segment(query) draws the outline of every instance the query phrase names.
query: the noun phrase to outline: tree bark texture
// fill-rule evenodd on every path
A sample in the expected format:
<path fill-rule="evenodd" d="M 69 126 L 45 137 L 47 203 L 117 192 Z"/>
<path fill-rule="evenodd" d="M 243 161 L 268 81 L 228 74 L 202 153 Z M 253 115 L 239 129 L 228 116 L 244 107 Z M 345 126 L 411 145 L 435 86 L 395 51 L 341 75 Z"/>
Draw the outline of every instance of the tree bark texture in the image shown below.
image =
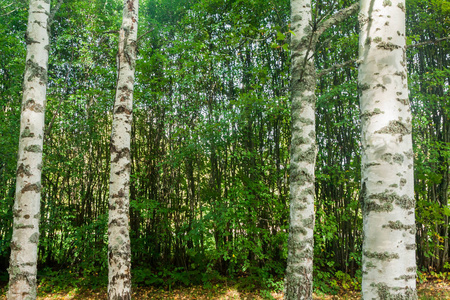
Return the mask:
<path fill-rule="evenodd" d="M 405 0 L 362 0 L 360 4 L 359 73 L 358 81 L 360 92 L 362 160 L 361 164 L 361 194 L 363 213 L 363 267 L 362 290 L 363 299 L 417 299 L 416 289 L 415 232 L 415 204 L 414 195 L 411 109 L 408 96 L 406 57 L 405 14 Z"/>
<path fill-rule="evenodd" d="M 9 271 L 9 290 L 7 295 L 8 299 L 36 299 L 37 248 L 39 239 L 39 230 L 41 186 L 42 156 L 44 129 L 44 121 L 46 97 L 49 40 L 48 27 L 48 17 L 50 13 L 50 1 L 40 0 L 30 0 L 28 22 L 26 37 L 27 51 L 23 87 L 23 94 L 21 116 L 15 199 L 13 210 L 13 233 L 11 243 L 11 251 Z"/>
<path fill-rule="evenodd" d="M 133 97 L 137 40 L 139 0 L 124 0 L 123 21 L 119 34 L 118 73 L 111 138 L 111 160 L 109 202 L 108 247 L 109 275 L 108 290 L 108 299 L 113 300 L 131 299 L 131 253 L 129 231 L 129 186 L 131 165 L 130 150 Z"/>
<path fill-rule="evenodd" d="M 292 110 L 291 114 L 292 120 L 291 155 L 290 168 L 290 223 L 288 245 L 288 254 L 285 284 L 285 299 L 312 299 L 313 267 L 313 233 L 315 216 L 314 209 L 315 187 L 314 189 L 316 150 L 315 125 L 315 105 L 316 99 L 315 92 L 316 82 L 313 55 L 314 51 L 312 47 L 311 6 L 309 0 L 291 0 L 291 29 L 294 33 L 291 37 L 291 94 Z"/>

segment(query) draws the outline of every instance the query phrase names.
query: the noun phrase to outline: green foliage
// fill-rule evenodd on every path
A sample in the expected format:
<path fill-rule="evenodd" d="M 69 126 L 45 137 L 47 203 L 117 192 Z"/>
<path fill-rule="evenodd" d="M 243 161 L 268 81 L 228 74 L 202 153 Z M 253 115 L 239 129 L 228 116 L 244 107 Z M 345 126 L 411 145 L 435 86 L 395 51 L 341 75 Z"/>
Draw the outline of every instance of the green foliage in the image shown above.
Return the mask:
<path fill-rule="evenodd" d="M 409 58 L 411 102 L 413 114 L 413 134 L 415 158 L 415 172 L 416 216 L 417 228 L 419 265 L 434 269 L 441 272 L 448 258 L 444 249 L 448 241 L 448 159 L 450 153 L 448 131 L 449 108 L 447 98 L 448 90 L 449 66 L 447 61 L 441 59 L 443 53 L 448 52 L 448 42 L 444 41 L 436 45 L 428 45 L 418 48 L 412 48 Z M 444 8 L 443 1 L 433 1 L 429 2 L 418 0 L 407 3 L 408 23 L 408 34 L 411 38 L 413 44 L 448 36 L 449 28 L 448 18 L 449 14 Z M 436 13 L 437 17 L 431 21 L 428 12 Z"/>
<path fill-rule="evenodd" d="M 170 287 L 177 285 L 182 285 L 197 284 L 202 283 L 202 274 L 198 271 L 185 271 L 181 268 L 174 268 L 173 270 L 165 269 L 159 272 L 155 272 L 149 269 L 137 269 L 133 271 L 134 283 L 138 285 L 147 285 Z"/>
<path fill-rule="evenodd" d="M 339 290 L 337 285 L 330 284 L 332 281 L 332 273 L 328 272 L 323 272 L 319 271 L 314 274 L 313 280 L 314 280 L 313 284 L 315 292 L 319 294 L 328 294 L 335 295 L 337 294 Z"/>
<path fill-rule="evenodd" d="M 76 286 L 79 280 L 76 275 L 77 274 L 70 272 L 54 271 L 49 268 L 45 268 L 38 276 L 39 286 L 39 293 L 44 295 L 49 293 L 63 291 Z"/>
<path fill-rule="evenodd" d="M 8 265 L 9 252 L 9 245 L 12 233 L 12 207 L 15 191 L 15 182 L 17 159 L 17 154 L 20 114 L 21 89 L 22 83 L 25 60 L 25 48 L 22 38 L 26 29 L 26 25 L 23 21 L 27 16 L 27 3 L 23 2 L 14 3 L 13 1 L 5 0 L 0 4 L 0 14 L 2 21 L 0 25 L 0 127 L 0 270 L 6 270 Z"/>
<path fill-rule="evenodd" d="M 212 287 L 227 277 L 236 279 L 242 287 L 262 286 L 261 296 L 271 299 L 268 290 L 282 290 L 285 267 L 289 208 L 290 112 L 289 89 L 289 1 L 147 0 L 141 5 L 139 51 L 136 79 L 130 191 L 131 201 L 130 215 L 133 279 L 136 284 L 164 286 L 199 284 Z M 75 1 L 64 1 L 52 27 L 41 212 L 42 217 L 39 253 L 40 280 L 44 291 L 62 287 L 105 284 L 107 264 L 107 227 L 109 168 L 109 136 L 116 75 L 117 30 L 120 26 L 122 1 Z M 314 287 L 319 292 L 336 294 L 341 288 L 358 289 L 360 282 L 362 227 L 359 199 L 360 166 L 359 141 L 360 131 L 356 64 L 333 71 L 318 79 L 317 122 L 316 214 Z M 444 255 L 448 239 L 448 160 L 450 156 L 448 88 L 449 84 L 448 41 L 408 49 L 410 100 L 413 112 L 418 255 L 420 265 L 447 274 L 449 261 Z M 22 80 L 25 52 L 24 38 L 27 8 L 25 1 L 0 0 L 0 143 L 0 270 L 6 270 L 9 256 Z M 449 36 L 449 10 L 446 1 L 411 0 L 407 2 L 409 44 L 414 44 Z M 323 33 L 314 56 L 317 70 L 322 70 L 355 58 L 358 38 L 356 15 Z M 322 1 L 313 4 L 314 22 L 348 4 L 341 1 Z"/>
<path fill-rule="evenodd" d="M 77 289 L 75 290 L 95 289 L 106 286 L 107 282 L 107 271 L 97 272 L 85 270 L 81 273 L 73 272 L 70 270 L 55 270 L 47 267 L 38 272 L 38 281 L 39 287 L 38 292 L 38 296 L 44 296 L 51 293 L 56 293 L 65 292 L 69 290 Z"/>

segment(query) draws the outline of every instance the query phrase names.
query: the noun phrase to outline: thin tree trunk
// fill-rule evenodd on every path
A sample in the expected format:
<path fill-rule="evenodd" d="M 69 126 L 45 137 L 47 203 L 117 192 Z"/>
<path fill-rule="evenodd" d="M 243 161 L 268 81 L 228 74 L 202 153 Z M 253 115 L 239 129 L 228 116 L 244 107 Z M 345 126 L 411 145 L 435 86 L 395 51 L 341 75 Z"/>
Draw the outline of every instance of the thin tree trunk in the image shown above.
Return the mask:
<path fill-rule="evenodd" d="M 40 0 L 30 0 L 28 24 L 26 36 L 27 51 L 23 90 L 23 94 L 20 129 L 15 201 L 13 209 L 13 233 L 11 243 L 11 251 L 9 273 L 9 284 L 8 299 L 36 299 L 37 250 L 39 235 L 41 183 L 42 159 L 47 78 L 49 36 L 48 31 L 48 18 L 50 14 L 50 1 Z"/>
<path fill-rule="evenodd" d="M 360 15 L 360 53 L 359 82 L 362 131 L 361 140 L 362 145 L 361 162 L 361 194 L 363 205 L 363 267 L 362 290 L 363 299 L 417 299 L 416 288 L 415 231 L 413 163 L 411 110 L 408 95 L 406 60 L 405 13 L 405 3 L 401 1 L 384 1 L 362 0 Z"/>
<path fill-rule="evenodd" d="M 291 29 L 293 33 L 291 37 L 291 113 L 292 127 L 290 173 L 290 222 L 288 246 L 288 254 L 285 284 L 285 296 L 287 300 L 294 299 L 312 299 L 313 271 L 313 256 L 314 244 L 313 233 L 315 218 L 314 206 L 315 190 L 315 167 L 317 150 L 315 133 L 316 73 L 313 57 L 317 41 L 321 34 L 331 27 L 343 21 L 356 11 L 360 5 L 356 3 L 340 10 L 326 20 L 318 24 L 315 33 L 312 27 L 311 0 L 291 0 Z"/>
<path fill-rule="evenodd" d="M 314 189 L 316 151 L 315 128 L 315 104 L 316 100 L 315 91 L 316 83 L 314 61 L 312 55 L 313 51 L 310 47 L 312 30 L 311 25 L 311 9 L 310 0 L 291 0 L 291 29 L 294 33 L 291 37 L 291 73 L 292 129 L 290 175 L 290 221 L 287 266 L 285 284 L 285 296 L 287 300 L 296 299 L 312 299 L 313 246 L 314 207 L 315 187 Z"/>
<path fill-rule="evenodd" d="M 124 0 L 123 20 L 119 40 L 118 63 L 118 75 L 111 138 L 111 160 L 110 183 L 109 210 L 108 237 L 109 269 L 108 296 L 109 300 L 131 299 L 131 254 L 129 232 L 129 186 L 131 165 L 130 152 L 132 113 L 137 39 L 138 20 L 138 0 Z"/>

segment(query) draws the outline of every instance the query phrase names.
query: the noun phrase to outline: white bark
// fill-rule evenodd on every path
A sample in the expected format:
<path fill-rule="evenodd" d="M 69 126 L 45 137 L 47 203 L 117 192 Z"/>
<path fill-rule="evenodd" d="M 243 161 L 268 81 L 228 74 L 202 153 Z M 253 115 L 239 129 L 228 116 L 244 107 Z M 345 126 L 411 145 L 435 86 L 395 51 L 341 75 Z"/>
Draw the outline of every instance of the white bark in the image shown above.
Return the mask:
<path fill-rule="evenodd" d="M 361 141 L 362 145 L 362 183 L 361 195 L 363 211 L 363 276 L 362 289 L 363 299 L 417 299 L 416 289 L 415 232 L 413 165 L 411 113 L 408 96 L 406 60 L 405 19 L 405 0 L 387 0 L 383 1 L 361 0 L 360 25 L 360 44 L 359 53 L 360 57 L 359 80 L 362 129 Z"/>
<path fill-rule="evenodd" d="M 290 174 L 290 221 L 287 266 L 285 284 L 285 296 L 286 300 L 295 299 L 312 299 L 313 281 L 313 258 L 314 242 L 313 235 L 315 215 L 314 209 L 315 189 L 314 185 L 315 177 L 315 166 L 317 150 L 315 132 L 316 74 L 313 57 L 319 36 L 326 30 L 344 20 L 358 9 L 358 4 L 354 4 L 341 10 L 318 25 L 316 32 L 312 32 L 311 0 L 291 0 L 291 29 L 294 33 L 291 37 L 291 76 L 292 128 Z"/>
<path fill-rule="evenodd" d="M 24 79 L 19 144 L 15 200 L 13 210 L 13 233 L 11 243 L 11 251 L 9 271 L 9 290 L 7 295 L 8 299 L 36 299 L 37 250 L 39 235 L 42 156 L 44 129 L 44 122 L 47 81 L 48 54 L 49 40 L 47 27 L 50 10 L 50 2 L 45 0 L 30 0 L 28 24 L 26 35 L 27 51 Z"/>
<path fill-rule="evenodd" d="M 315 129 L 315 90 L 316 82 L 313 56 L 314 50 L 311 46 L 312 29 L 311 24 L 311 9 L 310 0 L 291 0 L 291 29 L 294 33 L 291 37 L 291 76 L 292 128 L 290 174 L 290 222 L 288 246 L 288 254 L 285 284 L 285 296 L 286 300 L 295 299 L 312 299 L 313 246 L 314 210 L 315 187 L 314 189 L 316 152 Z"/>
<path fill-rule="evenodd" d="M 119 40 L 118 63 L 118 75 L 111 138 L 111 160 L 110 183 L 108 236 L 109 270 L 108 296 L 109 300 L 131 299 L 131 253 L 129 233 L 129 197 L 130 165 L 130 149 L 133 97 L 138 23 L 137 24 L 139 0 L 124 0 L 123 20 Z"/>

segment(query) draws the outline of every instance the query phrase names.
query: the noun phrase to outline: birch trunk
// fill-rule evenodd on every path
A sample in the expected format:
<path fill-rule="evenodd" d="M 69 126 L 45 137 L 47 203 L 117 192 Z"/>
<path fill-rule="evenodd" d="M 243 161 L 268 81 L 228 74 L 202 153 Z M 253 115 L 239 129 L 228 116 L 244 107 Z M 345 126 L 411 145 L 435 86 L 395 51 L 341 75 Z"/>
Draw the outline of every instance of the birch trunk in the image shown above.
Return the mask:
<path fill-rule="evenodd" d="M 311 0 L 291 0 L 291 31 L 295 34 L 291 35 L 291 112 L 292 128 L 290 174 L 290 220 L 287 267 L 285 283 L 285 296 L 287 300 L 294 299 L 312 299 L 313 277 L 313 255 L 314 243 L 313 234 L 315 218 L 314 206 L 315 192 L 315 167 L 317 150 L 315 133 L 316 73 L 313 56 L 318 38 L 329 28 L 341 22 L 357 11 L 359 7 L 357 3 L 337 11 L 334 15 L 317 25 L 316 31 L 313 32 L 312 27 Z"/>
<path fill-rule="evenodd" d="M 311 9 L 310 0 L 291 0 L 291 29 L 294 33 L 291 37 L 291 83 L 292 127 L 290 173 L 290 221 L 287 266 L 285 284 L 285 296 L 286 300 L 295 299 L 312 299 L 313 245 L 313 233 L 315 217 L 314 209 L 315 187 L 314 189 L 316 150 L 315 127 L 315 104 L 316 100 L 315 91 L 316 83 L 314 61 L 312 56 L 314 51 L 311 47 L 312 30 L 311 25 Z"/>
<path fill-rule="evenodd" d="M 123 21 L 120 31 L 118 57 L 118 73 L 111 138 L 111 158 L 108 235 L 109 272 L 108 277 L 108 296 L 109 300 L 131 299 L 131 253 L 129 233 L 129 186 L 131 165 L 130 154 L 130 149 L 133 97 L 137 40 L 138 18 L 138 0 L 124 0 Z"/>
<path fill-rule="evenodd" d="M 50 11 L 50 1 L 42 0 L 30 0 L 29 15 L 26 36 L 27 50 L 23 89 L 17 172 L 15 200 L 13 210 L 13 233 L 11 243 L 11 251 L 9 271 L 9 284 L 8 299 L 36 299 L 37 248 L 39 237 L 42 155 L 44 130 L 44 121 L 46 97 L 49 37 L 47 28 Z"/>
<path fill-rule="evenodd" d="M 361 196 L 363 209 L 363 266 L 362 291 L 363 299 L 417 299 L 416 289 L 415 234 L 413 163 L 411 113 L 408 94 L 406 61 L 405 18 L 405 0 L 387 0 L 383 1 L 361 0 L 359 53 L 360 57 L 359 79 L 362 134 Z"/>

